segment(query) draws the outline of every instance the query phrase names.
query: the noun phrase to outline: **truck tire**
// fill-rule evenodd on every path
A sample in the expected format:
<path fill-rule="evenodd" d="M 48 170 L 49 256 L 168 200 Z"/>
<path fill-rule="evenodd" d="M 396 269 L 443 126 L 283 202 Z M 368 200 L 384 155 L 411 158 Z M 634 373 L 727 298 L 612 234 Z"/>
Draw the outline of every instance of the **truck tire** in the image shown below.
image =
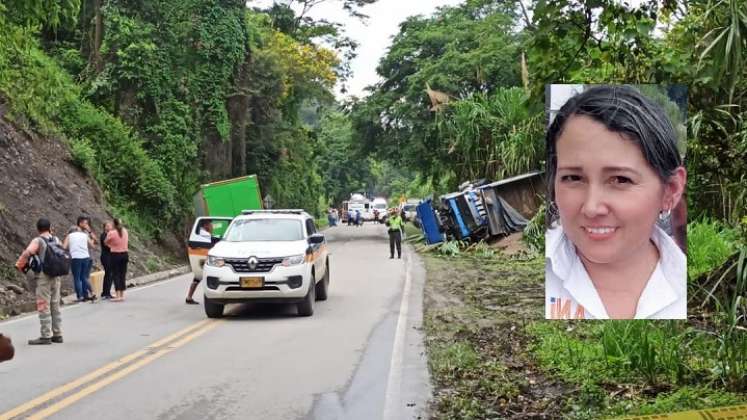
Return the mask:
<path fill-rule="evenodd" d="M 203 297 L 204 302 L 204 306 L 205 312 L 208 318 L 219 318 L 223 317 L 224 308 L 224 304 L 215 303 L 210 300 L 206 297 Z"/>
<path fill-rule="evenodd" d="M 297 304 L 298 315 L 306 317 L 313 315 L 314 311 L 314 302 L 316 299 L 316 295 L 315 276 L 312 272 L 311 277 L 311 284 L 307 293 L 303 301 Z"/>
<path fill-rule="evenodd" d="M 321 281 L 317 283 L 315 292 L 316 296 L 316 300 L 323 301 L 327 300 L 327 295 L 329 284 L 329 261 L 326 261 L 325 266 L 325 274 Z"/>

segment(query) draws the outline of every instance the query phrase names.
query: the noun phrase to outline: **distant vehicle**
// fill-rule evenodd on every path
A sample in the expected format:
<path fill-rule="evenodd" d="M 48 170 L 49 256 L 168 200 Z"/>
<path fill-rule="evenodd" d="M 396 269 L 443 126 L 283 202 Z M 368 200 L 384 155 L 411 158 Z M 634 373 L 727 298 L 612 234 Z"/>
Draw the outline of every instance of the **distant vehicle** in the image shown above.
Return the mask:
<path fill-rule="evenodd" d="M 347 202 L 348 209 L 352 209 L 354 211 L 358 210 L 360 212 L 362 221 L 372 221 L 374 217 L 373 214 L 373 209 L 371 201 L 362 194 L 358 193 L 353 193 L 355 194 L 351 194 L 351 198 Z"/>
<path fill-rule="evenodd" d="M 210 250 L 204 269 L 204 304 L 206 315 L 210 318 L 222 317 L 225 304 L 246 302 L 295 303 L 300 317 L 313 315 L 315 300 L 326 300 L 329 283 L 329 256 L 324 235 L 317 232 L 313 217 L 302 210 L 249 210 L 233 219 L 223 239 Z"/>
<path fill-rule="evenodd" d="M 232 219 L 245 210 L 262 209 L 262 202 L 256 174 L 242 177 L 219 181 L 202 185 L 194 197 L 194 210 L 197 217 L 190 231 L 187 250 L 190 266 L 195 279 L 203 279 L 203 267 L 207 258 L 208 250 L 221 239 Z M 200 227 L 207 221 L 211 222 L 213 229 L 211 237 L 200 235 Z"/>
<path fill-rule="evenodd" d="M 372 207 L 374 212 L 378 212 L 378 220 L 383 224 L 387 216 L 387 211 L 388 203 L 386 199 L 381 197 L 376 197 L 372 202 Z"/>
<path fill-rule="evenodd" d="M 407 202 L 400 205 L 399 208 L 400 213 L 404 211 L 404 219 L 407 221 L 412 221 L 416 218 L 417 214 L 416 209 L 421 200 L 407 200 Z"/>

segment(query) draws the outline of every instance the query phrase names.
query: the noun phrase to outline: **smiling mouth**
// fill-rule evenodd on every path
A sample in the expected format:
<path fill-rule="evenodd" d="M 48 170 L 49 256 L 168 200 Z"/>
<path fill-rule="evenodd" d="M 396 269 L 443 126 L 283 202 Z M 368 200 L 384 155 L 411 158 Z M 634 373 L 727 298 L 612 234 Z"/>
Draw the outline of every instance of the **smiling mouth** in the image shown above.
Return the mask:
<path fill-rule="evenodd" d="M 590 227 L 584 226 L 583 229 L 589 238 L 595 240 L 602 240 L 610 238 L 616 231 L 619 227 L 610 227 L 606 226 L 604 227 Z"/>

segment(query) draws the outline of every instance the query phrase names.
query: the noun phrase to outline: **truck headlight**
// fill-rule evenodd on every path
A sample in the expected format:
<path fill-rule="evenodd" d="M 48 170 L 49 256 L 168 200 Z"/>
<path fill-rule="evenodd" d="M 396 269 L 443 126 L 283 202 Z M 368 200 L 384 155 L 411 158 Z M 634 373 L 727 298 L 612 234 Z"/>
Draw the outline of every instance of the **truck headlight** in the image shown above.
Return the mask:
<path fill-rule="evenodd" d="M 207 266 L 208 265 L 216 267 L 222 267 L 226 264 L 224 258 L 220 257 L 212 256 L 208 256 L 207 262 Z"/>
<path fill-rule="evenodd" d="M 288 266 L 292 266 L 300 264 L 304 262 L 304 255 L 294 255 L 296 256 L 292 256 L 284 258 L 282 262 L 282 265 L 287 267 Z"/>

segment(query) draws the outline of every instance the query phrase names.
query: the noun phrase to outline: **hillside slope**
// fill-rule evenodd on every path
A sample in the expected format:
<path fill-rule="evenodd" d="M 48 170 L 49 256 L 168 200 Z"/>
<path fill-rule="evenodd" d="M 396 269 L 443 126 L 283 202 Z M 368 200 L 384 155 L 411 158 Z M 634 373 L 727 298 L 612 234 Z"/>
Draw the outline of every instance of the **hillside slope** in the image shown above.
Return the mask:
<path fill-rule="evenodd" d="M 33 296 L 27 289 L 27 280 L 13 269 L 13 264 L 28 242 L 35 234 L 35 222 L 40 217 L 47 217 L 52 222 L 57 234 L 61 239 L 79 215 L 84 214 L 92 217 L 92 227 L 99 233 L 104 220 L 111 220 L 102 191 L 94 181 L 73 165 L 68 147 L 59 139 L 42 137 L 38 133 L 22 128 L 25 124 L 12 121 L 7 116 L 8 106 L 7 99 L 0 97 L 0 239 L 0 317 L 5 314 L 16 314 L 22 311 L 33 310 Z M 131 237 L 129 277 L 168 268 L 184 262 L 184 255 L 178 233 L 169 236 L 158 243 L 140 240 L 135 232 Z M 68 278 L 63 281 L 63 290 L 69 293 L 72 289 L 72 281 Z M 99 255 L 97 250 L 94 256 L 97 261 Z"/>

